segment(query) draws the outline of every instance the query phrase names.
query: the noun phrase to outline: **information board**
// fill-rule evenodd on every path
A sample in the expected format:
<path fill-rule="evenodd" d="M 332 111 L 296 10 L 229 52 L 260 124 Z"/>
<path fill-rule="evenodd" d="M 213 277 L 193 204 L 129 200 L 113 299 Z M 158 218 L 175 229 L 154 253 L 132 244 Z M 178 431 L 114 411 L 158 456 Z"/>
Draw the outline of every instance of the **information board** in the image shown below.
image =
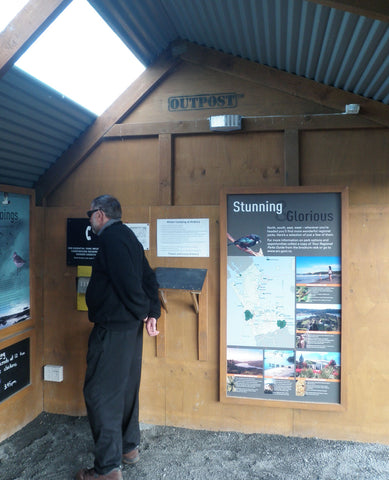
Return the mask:
<path fill-rule="evenodd" d="M 67 265 L 92 265 L 95 256 L 96 256 L 98 249 L 98 237 L 92 231 L 89 219 L 85 218 L 67 218 Z"/>
<path fill-rule="evenodd" d="M 341 352 L 342 306 L 341 294 L 342 274 L 342 214 L 345 208 L 344 191 L 313 191 L 302 187 L 290 189 L 286 187 L 277 191 L 256 192 L 251 191 L 223 192 L 221 202 L 221 274 L 222 284 L 221 397 L 228 399 L 273 400 L 304 403 L 341 405 L 342 360 Z"/>
<path fill-rule="evenodd" d="M 26 339 L 0 350 L 0 403 L 6 399 L 26 386 L 30 384 L 30 339 L 26 337 Z"/>
<path fill-rule="evenodd" d="M 0 211 L 0 330 L 30 318 L 30 202 L 30 196 L 25 194 L 0 192 L 2 201 Z"/>

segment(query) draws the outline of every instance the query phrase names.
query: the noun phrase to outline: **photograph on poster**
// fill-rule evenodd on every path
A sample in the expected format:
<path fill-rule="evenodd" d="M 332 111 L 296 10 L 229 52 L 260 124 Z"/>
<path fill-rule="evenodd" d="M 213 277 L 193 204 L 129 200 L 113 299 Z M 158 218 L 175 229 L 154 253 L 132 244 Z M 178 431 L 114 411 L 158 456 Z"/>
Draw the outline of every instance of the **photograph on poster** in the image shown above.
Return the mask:
<path fill-rule="evenodd" d="M 227 374 L 242 375 L 263 376 L 263 350 L 255 348 L 244 348 L 229 346 L 227 349 Z"/>
<path fill-rule="evenodd" d="M 226 378 L 225 391 L 227 397 L 282 400 L 313 403 L 340 403 L 341 318 L 342 314 L 341 297 L 342 268 L 341 255 L 341 209 L 342 199 L 340 191 L 298 192 L 285 190 L 279 193 L 226 193 L 221 216 L 225 231 L 221 230 L 222 253 L 221 264 L 224 271 L 225 304 L 223 308 L 225 325 L 225 357 Z M 250 355 L 256 349 L 262 353 L 262 381 L 254 374 L 257 365 Z"/>
<path fill-rule="evenodd" d="M 339 352 L 323 352 L 303 351 L 305 352 L 296 351 L 296 377 L 303 377 L 309 379 L 334 380 L 339 381 L 341 377 L 341 371 L 340 356 Z"/>
<path fill-rule="evenodd" d="M 302 352 L 296 351 L 296 370 L 295 395 L 303 401 L 312 402 L 318 401 L 331 402 L 340 402 L 340 392 L 339 388 L 341 373 L 340 354 L 335 352 Z"/>
<path fill-rule="evenodd" d="M 29 216 L 30 196 L 13 193 L 6 193 L 0 192 L 2 200 L 0 207 L 0 330 L 14 324 L 30 318 L 30 277 L 29 254 L 29 238 L 30 220 Z"/>
<path fill-rule="evenodd" d="M 301 332 L 296 332 L 296 348 L 302 350 L 307 349 L 319 351 L 333 351 L 335 352 L 340 351 L 340 336 L 339 332 L 313 332 L 307 331 L 303 333 Z"/>
<path fill-rule="evenodd" d="M 266 349 L 264 355 L 264 374 L 265 378 L 294 378 L 295 354 L 293 350 L 272 350 Z"/>
<path fill-rule="evenodd" d="M 340 333 L 341 311 L 339 305 L 325 305 L 312 304 L 308 305 L 296 305 L 296 329 L 297 333 L 302 333 L 307 331 L 314 332 L 335 332 Z"/>
<path fill-rule="evenodd" d="M 341 268 L 340 257 L 300 257 L 302 256 L 296 257 L 296 285 L 335 285 L 340 286 L 341 278 Z"/>

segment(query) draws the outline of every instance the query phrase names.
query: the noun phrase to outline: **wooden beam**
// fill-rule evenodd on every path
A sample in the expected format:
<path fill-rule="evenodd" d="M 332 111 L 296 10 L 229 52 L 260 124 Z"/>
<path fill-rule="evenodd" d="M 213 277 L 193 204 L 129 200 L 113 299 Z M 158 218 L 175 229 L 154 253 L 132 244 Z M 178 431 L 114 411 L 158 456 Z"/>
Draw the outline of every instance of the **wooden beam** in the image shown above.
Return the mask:
<path fill-rule="evenodd" d="M 105 133 L 115 124 L 121 121 L 134 110 L 145 97 L 156 88 L 159 83 L 175 68 L 180 61 L 178 58 L 173 58 L 166 52 L 152 65 L 102 114 L 62 155 L 47 171 L 39 180 L 36 186 L 36 194 L 37 204 L 41 205 L 45 198 L 57 188 L 73 171 L 96 147 L 101 141 Z"/>
<path fill-rule="evenodd" d="M 0 35 L 0 78 L 11 68 L 16 61 L 61 12 L 70 4 L 72 0 L 30 0 L 25 6 L 10 23 Z"/>
<path fill-rule="evenodd" d="M 163 133 L 159 135 L 159 205 L 173 205 L 173 194 L 173 138 L 171 134 Z"/>
<path fill-rule="evenodd" d="M 388 0 L 309 0 L 309 1 L 336 9 L 345 11 L 370 18 L 371 18 L 385 22 L 389 22 L 389 4 Z"/>
<path fill-rule="evenodd" d="M 296 186 L 300 185 L 299 173 L 300 169 L 299 164 L 299 156 L 300 158 L 299 149 L 299 130 L 295 129 L 289 129 L 284 131 L 284 166 L 285 178 L 284 182 L 285 186 Z"/>
<path fill-rule="evenodd" d="M 246 132 L 263 131 L 280 131 L 294 129 L 308 130 L 337 129 L 346 129 L 377 128 L 377 123 L 371 121 L 360 115 L 336 115 L 330 114 L 316 115 L 303 114 L 294 116 L 266 116 L 254 118 L 243 118 L 242 123 L 242 131 Z M 113 125 L 104 136 L 106 140 L 119 138 L 166 135 L 205 134 L 216 134 L 210 131 L 208 120 L 191 120 L 175 122 L 156 122 L 144 124 L 142 123 L 136 124 L 126 123 Z M 229 135 L 239 133 L 239 131 L 227 133 Z"/>
<path fill-rule="evenodd" d="M 351 93 L 301 77 L 234 56 L 224 54 L 218 51 L 198 46 L 188 42 L 186 51 L 181 52 L 181 57 L 184 61 L 216 71 L 271 88 L 275 89 L 302 99 L 312 101 L 320 105 L 342 112 L 346 104 L 360 104 L 361 108 L 360 115 L 381 125 L 389 128 L 389 106 L 377 101 L 371 100 L 355 94 Z"/>

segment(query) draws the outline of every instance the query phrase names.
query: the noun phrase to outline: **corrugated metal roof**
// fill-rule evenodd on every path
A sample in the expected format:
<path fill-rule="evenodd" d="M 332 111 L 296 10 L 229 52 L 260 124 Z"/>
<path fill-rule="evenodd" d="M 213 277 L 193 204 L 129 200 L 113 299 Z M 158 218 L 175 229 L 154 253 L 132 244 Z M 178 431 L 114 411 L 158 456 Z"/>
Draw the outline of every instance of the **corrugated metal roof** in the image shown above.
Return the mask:
<path fill-rule="evenodd" d="M 389 105 L 389 23 L 368 18 L 304 0 L 90 0 L 91 4 L 146 66 L 153 62 L 173 41 L 181 39 L 237 56 L 375 100 Z M 0 183 L 33 188 L 40 177 L 94 121 L 96 116 L 18 69 L 14 66 L 0 81 Z"/>
<path fill-rule="evenodd" d="M 14 66 L 0 80 L 0 183 L 23 187 L 32 188 L 40 177 L 74 141 L 96 118 L 97 116 Z"/>
<path fill-rule="evenodd" d="M 135 54 L 145 65 L 149 65 L 173 40 L 180 39 L 189 41 L 281 70 L 372 99 L 389 104 L 389 24 L 304 0 L 90 0 L 91 5 L 97 10 Z"/>

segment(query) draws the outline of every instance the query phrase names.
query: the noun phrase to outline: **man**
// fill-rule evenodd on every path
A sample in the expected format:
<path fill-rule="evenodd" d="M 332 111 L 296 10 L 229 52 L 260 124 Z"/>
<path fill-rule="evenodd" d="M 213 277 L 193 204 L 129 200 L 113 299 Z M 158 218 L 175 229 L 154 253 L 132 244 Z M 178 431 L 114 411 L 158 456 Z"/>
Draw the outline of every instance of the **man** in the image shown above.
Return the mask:
<path fill-rule="evenodd" d="M 80 470 L 76 476 L 76 480 L 122 480 L 121 463 L 132 464 L 139 460 L 139 449 L 140 433 L 138 416 L 139 412 L 139 391 L 142 356 L 143 323 L 149 336 L 158 336 L 157 319 L 160 315 L 160 307 L 156 277 L 145 256 L 143 248 L 132 231 L 121 222 L 121 206 L 117 199 L 109 195 L 103 195 L 94 199 L 91 204 L 91 210 L 87 212 L 93 230 L 99 237 L 99 249 L 94 261 L 91 278 L 86 293 L 86 300 L 89 318 L 94 324 L 88 343 L 87 366 L 84 387 L 84 396 L 89 420 L 95 444 L 95 459 L 93 468 Z"/>

